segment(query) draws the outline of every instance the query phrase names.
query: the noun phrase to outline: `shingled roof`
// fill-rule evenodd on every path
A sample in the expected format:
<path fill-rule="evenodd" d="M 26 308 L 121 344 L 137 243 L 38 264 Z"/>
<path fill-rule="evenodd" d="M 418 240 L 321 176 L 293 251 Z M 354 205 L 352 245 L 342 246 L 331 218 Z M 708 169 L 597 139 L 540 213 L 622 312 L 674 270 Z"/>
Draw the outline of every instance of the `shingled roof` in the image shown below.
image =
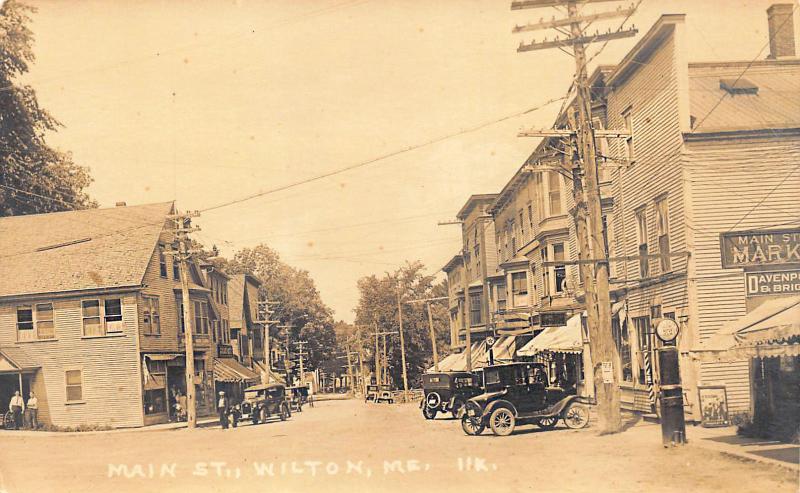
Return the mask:
<path fill-rule="evenodd" d="M 165 223 L 166 217 L 175 209 L 172 202 L 136 206 L 108 208 L 0 218 L 0 297 L 17 296 L 44 293 L 59 293 L 106 288 L 117 288 L 141 285 L 145 272 Z"/>

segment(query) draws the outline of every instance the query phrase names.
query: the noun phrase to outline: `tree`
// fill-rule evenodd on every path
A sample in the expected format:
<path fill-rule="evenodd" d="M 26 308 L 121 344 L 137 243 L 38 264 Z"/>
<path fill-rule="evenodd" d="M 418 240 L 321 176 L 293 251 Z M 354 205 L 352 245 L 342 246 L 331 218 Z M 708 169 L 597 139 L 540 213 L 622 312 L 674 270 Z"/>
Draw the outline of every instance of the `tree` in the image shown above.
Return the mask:
<path fill-rule="evenodd" d="M 260 291 L 261 298 L 276 302 L 276 312 L 269 318 L 282 321 L 280 325 L 294 325 L 292 329 L 270 328 L 270 336 L 284 342 L 287 329 L 292 351 L 296 349 L 294 343 L 299 340 L 307 340 L 305 364 L 308 369 L 317 368 L 323 360 L 330 359 L 336 352 L 336 339 L 333 326 L 332 310 L 324 304 L 312 278 L 307 271 L 294 268 L 281 261 L 279 254 L 266 245 L 262 244 L 251 249 L 245 248 L 237 252 L 232 260 L 216 259 L 215 264 L 230 274 L 245 273 L 253 274 L 263 282 Z"/>
<path fill-rule="evenodd" d="M 48 146 L 45 141 L 45 133 L 57 130 L 62 125 L 45 110 L 39 106 L 35 92 L 31 86 L 15 83 L 15 79 L 29 70 L 29 65 L 35 58 L 32 47 L 34 33 L 27 27 L 31 21 L 30 14 L 36 9 L 13 0 L 8 0 L 4 3 L 0 2 L 0 216 L 41 213 L 94 207 L 98 205 L 83 191 L 92 181 L 87 168 L 74 164 L 71 155 Z"/>
<path fill-rule="evenodd" d="M 434 276 L 424 274 L 424 265 L 418 261 L 405 265 L 393 273 L 386 273 L 382 278 L 374 275 L 361 278 L 358 282 L 360 297 L 356 312 L 356 324 L 372 327 L 375 322 L 380 331 L 399 332 L 397 301 L 398 290 L 402 295 L 403 324 L 407 371 L 410 387 L 418 386 L 421 376 L 432 363 L 432 349 L 429 330 L 429 324 L 425 304 L 419 303 L 409 304 L 409 300 L 433 297 L 447 291 L 442 284 L 434 284 L 435 280 Z M 433 303 L 434 330 L 440 355 L 445 355 L 447 351 L 443 342 L 448 339 L 449 327 L 446 305 Z M 398 335 L 390 335 L 388 341 L 388 365 L 390 378 L 399 386 L 402 381 L 402 357 Z M 374 340 L 362 333 L 361 343 L 366 358 L 374 358 Z"/>

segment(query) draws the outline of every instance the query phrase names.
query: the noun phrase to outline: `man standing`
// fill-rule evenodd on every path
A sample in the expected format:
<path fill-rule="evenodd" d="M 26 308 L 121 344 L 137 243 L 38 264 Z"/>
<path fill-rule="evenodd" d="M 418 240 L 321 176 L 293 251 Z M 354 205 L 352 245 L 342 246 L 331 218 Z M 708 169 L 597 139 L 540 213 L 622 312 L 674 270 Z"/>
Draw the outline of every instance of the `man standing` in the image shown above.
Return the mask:
<path fill-rule="evenodd" d="M 20 394 L 20 391 L 15 391 L 15 393 L 11 400 L 9 404 L 9 410 L 12 412 L 13 416 L 15 430 L 19 430 L 22 426 L 22 415 L 24 407 L 24 401 Z"/>
<path fill-rule="evenodd" d="M 34 430 L 38 429 L 38 399 L 33 391 L 30 391 L 29 398 L 27 403 L 27 407 L 29 415 L 30 423 L 31 428 Z"/>
<path fill-rule="evenodd" d="M 228 421 L 229 403 L 224 391 L 220 391 L 218 396 L 217 409 L 220 423 L 223 429 L 228 429 Z"/>

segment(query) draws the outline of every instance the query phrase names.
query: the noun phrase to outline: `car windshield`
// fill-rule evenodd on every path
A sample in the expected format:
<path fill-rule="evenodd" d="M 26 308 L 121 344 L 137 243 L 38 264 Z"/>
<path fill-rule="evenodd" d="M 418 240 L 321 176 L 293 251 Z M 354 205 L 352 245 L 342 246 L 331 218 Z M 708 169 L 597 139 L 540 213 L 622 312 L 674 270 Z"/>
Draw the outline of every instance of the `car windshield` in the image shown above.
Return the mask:
<path fill-rule="evenodd" d="M 486 385 L 490 385 L 500 383 L 500 372 L 496 368 L 491 370 L 486 370 L 484 373 L 484 377 Z"/>
<path fill-rule="evenodd" d="M 257 398 L 258 396 L 258 391 L 245 391 L 245 392 L 244 396 L 245 400 L 253 400 Z"/>

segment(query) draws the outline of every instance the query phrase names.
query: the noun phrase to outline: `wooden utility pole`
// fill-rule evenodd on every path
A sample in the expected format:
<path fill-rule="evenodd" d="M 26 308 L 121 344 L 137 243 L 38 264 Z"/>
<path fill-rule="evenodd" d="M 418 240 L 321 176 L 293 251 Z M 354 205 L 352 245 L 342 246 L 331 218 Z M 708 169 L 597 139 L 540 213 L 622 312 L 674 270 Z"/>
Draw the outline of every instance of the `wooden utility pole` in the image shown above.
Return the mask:
<path fill-rule="evenodd" d="M 304 364 L 304 357 L 307 353 L 306 354 L 304 350 L 304 346 L 309 342 L 302 340 L 295 343 L 299 346 L 298 351 L 300 371 L 300 383 L 303 387 L 305 385 Z"/>
<path fill-rule="evenodd" d="M 355 387 L 355 383 L 353 377 L 353 371 L 351 357 L 350 346 L 348 343 L 346 346 L 347 358 L 348 376 L 350 383 L 350 388 L 354 395 L 356 394 Z"/>
<path fill-rule="evenodd" d="M 185 372 L 187 407 L 187 428 L 192 429 L 196 428 L 196 391 L 194 383 L 194 361 L 193 338 L 194 332 L 193 323 L 194 319 L 189 287 L 189 275 L 187 261 L 195 250 L 189 250 L 187 242 L 189 233 L 200 229 L 191 225 L 191 218 L 199 216 L 197 212 L 192 213 L 178 214 L 169 216 L 176 224 L 175 233 L 178 245 L 178 251 L 164 252 L 173 255 L 173 262 L 177 260 L 179 264 L 179 270 L 182 294 L 183 319 L 185 352 Z"/>
<path fill-rule="evenodd" d="M 590 23 L 597 19 L 632 15 L 635 9 L 620 10 L 599 15 L 581 17 L 578 12 L 578 0 L 519 0 L 512 2 L 511 10 L 544 7 L 567 7 L 568 18 L 526 25 L 525 29 L 515 28 L 517 32 L 569 25 L 570 35 L 567 39 L 520 44 L 518 52 L 555 48 L 563 49 L 571 47 L 576 65 L 575 75 L 577 116 L 576 126 L 569 134 L 577 137 L 584 178 L 586 182 L 585 192 L 588 221 L 582 219 L 580 209 L 576 217 L 576 229 L 589 230 L 579 240 L 581 259 L 595 257 L 594 283 L 586 284 L 586 306 L 589 318 L 590 349 L 593 361 L 592 375 L 594 379 L 601 433 L 615 433 L 621 431 L 620 392 L 617 372 L 613 368 L 615 349 L 611 327 L 611 312 L 609 288 L 609 265 L 604 243 L 603 221 L 596 155 L 596 145 L 591 112 L 591 94 L 588 82 L 586 63 L 585 44 L 633 36 L 637 33 L 637 29 L 610 31 L 591 35 L 583 33 L 582 22 Z M 584 280 L 590 277 L 588 268 L 580 273 Z M 607 0 L 580 0 L 580 4 Z"/>
<path fill-rule="evenodd" d="M 397 293 L 397 301 L 399 325 L 400 343 L 401 349 L 402 371 L 404 394 L 404 401 L 408 402 L 408 384 L 406 363 L 404 339 L 404 335 L 402 313 L 401 292 L 398 288 Z"/>
<path fill-rule="evenodd" d="M 449 297 L 435 297 L 433 298 L 429 298 L 405 301 L 408 303 L 413 303 L 424 302 L 426 306 L 427 310 L 432 348 L 432 353 L 434 365 L 434 371 L 439 372 L 439 362 L 435 331 L 434 328 L 431 306 L 432 302 L 445 300 Z"/>
<path fill-rule="evenodd" d="M 465 248 L 462 252 L 462 257 L 464 280 L 464 304 L 462 324 L 465 328 L 465 346 L 466 372 L 472 372 L 471 345 L 471 327 L 469 299 L 469 281 L 467 273 L 467 251 Z M 464 236 L 466 239 L 466 232 L 464 232 Z"/>
<path fill-rule="evenodd" d="M 375 372 L 375 379 L 376 385 L 381 386 L 381 373 L 380 360 L 379 337 L 379 333 L 378 329 L 377 322 L 374 322 L 375 336 L 375 354 L 374 358 Z"/>
<path fill-rule="evenodd" d="M 292 384 L 291 380 L 290 357 L 291 346 L 290 345 L 290 330 L 295 326 L 292 324 L 278 326 L 278 328 L 286 329 L 285 342 L 285 351 L 284 360 L 285 370 L 286 386 L 291 386 Z"/>
<path fill-rule="evenodd" d="M 267 371 L 267 382 L 268 384 L 272 376 L 271 363 L 271 350 L 269 329 L 269 325 L 279 323 L 277 320 L 269 320 L 269 316 L 273 314 L 274 310 L 269 309 L 270 306 L 280 304 L 277 302 L 271 302 L 267 300 L 257 302 L 258 309 L 257 311 L 258 319 L 254 322 L 262 326 L 264 338 L 264 357 L 265 367 Z"/>

